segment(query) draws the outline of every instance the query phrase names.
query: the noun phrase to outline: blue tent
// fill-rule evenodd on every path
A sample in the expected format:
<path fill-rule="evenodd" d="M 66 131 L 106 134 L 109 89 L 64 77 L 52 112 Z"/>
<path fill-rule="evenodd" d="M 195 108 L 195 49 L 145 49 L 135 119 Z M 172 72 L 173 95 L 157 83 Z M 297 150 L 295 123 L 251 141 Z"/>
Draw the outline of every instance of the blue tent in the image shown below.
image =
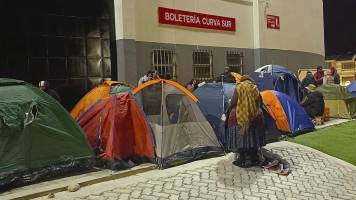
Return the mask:
<path fill-rule="evenodd" d="M 351 93 L 353 97 L 356 97 L 356 81 L 354 81 L 346 87 L 347 91 Z"/>
<path fill-rule="evenodd" d="M 290 71 L 285 67 L 278 65 L 266 65 L 254 71 L 251 76 L 259 87 L 260 91 L 269 90 L 273 90 L 281 92 L 287 94 L 298 102 L 302 101 L 302 89 L 300 85 L 300 82 L 296 76 Z"/>
<path fill-rule="evenodd" d="M 276 91 L 268 90 L 261 93 L 263 100 L 268 109 L 270 115 L 273 116 L 276 125 L 282 123 L 287 120 L 288 124 L 288 130 L 281 130 L 281 132 L 286 132 L 292 135 L 306 132 L 313 131 L 315 127 L 311 119 L 305 111 L 301 105 L 292 98 L 286 94 Z M 279 110 L 280 106 L 282 107 L 282 110 Z M 278 130 L 277 126 L 276 127 Z"/>
<path fill-rule="evenodd" d="M 193 93 L 199 100 L 198 105 L 200 109 L 207 119 L 211 125 L 215 132 L 220 142 L 225 143 L 223 142 L 225 135 L 225 130 L 224 121 L 222 120 L 222 116 L 225 112 L 228 106 L 230 100 L 234 92 L 235 87 L 235 83 L 207 83 L 195 90 Z"/>
<path fill-rule="evenodd" d="M 194 91 L 193 93 L 198 99 L 198 105 L 202 112 L 209 122 L 213 128 L 219 140 L 225 148 L 228 140 L 230 139 L 228 135 L 224 125 L 226 123 L 222 120 L 222 116 L 225 112 L 229 104 L 229 100 L 232 98 L 235 88 L 235 84 L 231 83 L 207 83 Z M 267 142 L 277 141 L 276 140 L 282 133 L 277 129 L 273 119 L 269 114 L 266 107 L 263 108 L 265 121 L 266 137 Z"/>

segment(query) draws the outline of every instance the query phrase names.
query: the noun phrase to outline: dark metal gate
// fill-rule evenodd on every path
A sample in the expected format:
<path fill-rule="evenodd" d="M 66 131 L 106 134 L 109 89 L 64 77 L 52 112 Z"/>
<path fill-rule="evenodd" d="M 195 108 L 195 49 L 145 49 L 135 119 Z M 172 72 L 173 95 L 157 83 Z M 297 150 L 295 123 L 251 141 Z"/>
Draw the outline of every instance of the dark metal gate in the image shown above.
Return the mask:
<path fill-rule="evenodd" d="M 72 107 L 86 91 L 96 85 L 104 78 L 112 78 L 111 70 L 114 63 L 110 57 L 115 51 L 115 45 L 113 13 L 114 8 L 113 4 L 113 0 L 42 0 L 20 1 L 6 0 L 1 2 L 1 16 L 0 21 L 1 25 L 0 38 L 0 77 L 9 77 L 24 80 L 37 85 L 40 80 L 49 80 L 51 84 L 52 88 L 56 89 L 61 96 L 63 105 L 68 109 Z"/>

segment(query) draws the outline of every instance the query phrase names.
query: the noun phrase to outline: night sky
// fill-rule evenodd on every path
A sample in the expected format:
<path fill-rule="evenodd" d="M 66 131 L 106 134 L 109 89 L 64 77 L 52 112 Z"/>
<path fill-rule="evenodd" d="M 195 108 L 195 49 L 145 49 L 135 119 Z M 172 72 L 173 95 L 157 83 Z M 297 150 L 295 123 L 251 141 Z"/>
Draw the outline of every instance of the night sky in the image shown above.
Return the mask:
<path fill-rule="evenodd" d="M 324 0 L 324 21 L 325 41 L 326 55 L 329 56 L 341 54 L 345 54 L 356 53 L 356 0 Z"/>

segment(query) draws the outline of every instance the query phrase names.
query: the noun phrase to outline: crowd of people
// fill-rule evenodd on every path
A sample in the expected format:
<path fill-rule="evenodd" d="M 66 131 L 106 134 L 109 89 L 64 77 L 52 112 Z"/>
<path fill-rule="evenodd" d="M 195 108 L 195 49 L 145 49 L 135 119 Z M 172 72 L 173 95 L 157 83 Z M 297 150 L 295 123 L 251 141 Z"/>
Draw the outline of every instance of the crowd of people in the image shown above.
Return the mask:
<path fill-rule="evenodd" d="M 325 106 L 324 102 L 324 98 L 321 92 L 317 91 L 316 88 L 324 84 L 340 84 L 340 77 L 335 67 L 332 67 L 325 73 L 322 67 L 318 66 L 316 71 L 314 75 L 311 71 L 307 71 L 307 73 L 304 79 L 302 80 L 301 85 L 304 90 L 303 92 L 304 94 L 304 98 L 302 102 L 301 101 L 301 105 L 310 117 L 313 119 L 316 117 L 321 116 L 323 115 Z"/>

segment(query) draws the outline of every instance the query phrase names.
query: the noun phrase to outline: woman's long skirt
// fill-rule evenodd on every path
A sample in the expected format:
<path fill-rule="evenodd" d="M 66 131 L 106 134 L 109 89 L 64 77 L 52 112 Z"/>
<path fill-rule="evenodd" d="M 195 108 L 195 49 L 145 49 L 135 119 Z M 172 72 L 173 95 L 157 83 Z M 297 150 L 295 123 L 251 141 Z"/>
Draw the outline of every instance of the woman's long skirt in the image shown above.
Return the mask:
<path fill-rule="evenodd" d="M 238 149 L 245 148 L 243 149 L 259 148 L 265 145 L 265 130 L 263 121 L 263 117 L 262 113 L 254 120 L 244 133 L 241 131 L 241 127 L 238 124 L 236 118 L 236 113 L 235 109 L 233 109 L 230 114 L 228 124 L 228 128 L 226 136 L 226 147 L 225 147 L 227 151 L 237 152 Z"/>

